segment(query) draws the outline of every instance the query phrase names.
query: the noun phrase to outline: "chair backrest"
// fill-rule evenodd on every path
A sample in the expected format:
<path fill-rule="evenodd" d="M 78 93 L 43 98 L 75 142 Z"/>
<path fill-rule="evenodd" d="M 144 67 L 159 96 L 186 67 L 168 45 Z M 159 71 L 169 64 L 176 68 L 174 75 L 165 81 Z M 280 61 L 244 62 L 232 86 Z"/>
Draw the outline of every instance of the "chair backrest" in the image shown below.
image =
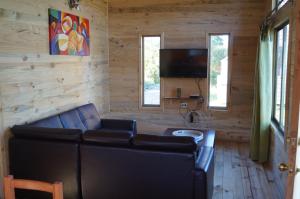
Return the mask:
<path fill-rule="evenodd" d="M 63 199 L 63 186 L 61 182 L 55 182 L 54 184 L 38 181 L 27 180 L 15 179 L 11 175 L 4 178 L 4 193 L 5 199 L 15 199 L 15 189 L 22 189 L 40 191 L 45 192 L 52 193 L 53 197 L 53 199 Z"/>

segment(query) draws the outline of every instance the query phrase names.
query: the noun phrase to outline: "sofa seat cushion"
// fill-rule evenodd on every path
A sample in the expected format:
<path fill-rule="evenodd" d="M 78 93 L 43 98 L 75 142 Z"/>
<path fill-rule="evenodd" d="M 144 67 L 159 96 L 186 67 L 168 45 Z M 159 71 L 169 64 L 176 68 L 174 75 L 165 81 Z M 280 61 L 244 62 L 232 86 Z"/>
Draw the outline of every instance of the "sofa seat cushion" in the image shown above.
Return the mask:
<path fill-rule="evenodd" d="M 193 138 L 191 137 L 186 137 L 166 136 L 161 136 L 153 135 L 141 134 L 136 136 L 133 140 L 133 146 L 136 148 L 150 150 L 154 150 L 176 152 L 182 152 L 186 153 L 195 152 L 197 148 L 197 146 Z"/>
<path fill-rule="evenodd" d="M 78 142 L 82 139 L 81 138 L 82 131 L 78 129 L 68 129 L 56 128 L 52 128 L 34 127 L 26 125 L 18 125 L 20 126 L 15 126 L 11 129 L 13 134 L 16 138 L 41 139 L 39 140 L 51 140 L 70 141 Z"/>
<path fill-rule="evenodd" d="M 81 129 L 83 132 L 84 130 L 85 132 L 86 128 L 82 122 L 78 113 L 76 109 L 74 109 L 63 113 L 59 115 L 60 118 L 64 128 L 69 129 Z"/>
<path fill-rule="evenodd" d="M 61 122 L 59 117 L 57 116 L 51 116 L 53 117 L 44 118 L 46 119 L 39 120 L 28 125 L 37 127 L 52 128 L 63 128 L 63 126 Z"/>
<path fill-rule="evenodd" d="M 84 105 L 77 108 L 80 118 L 85 127 L 89 130 L 93 130 L 98 129 L 101 127 L 100 116 L 95 107 L 94 104 L 86 104 L 88 105 Z"/>
<path fill-rule="evenodd" d="M 111 133 L 107 132 L 105 133 L 98 130 L 92 130 L 90 131 L 86 131 L 86 133 L 82 136 L 85 143 L 91 143 L 99 145 L 112 146 L 130 146 L 131 142 L 132 134 L 131 132 L 117 132 Z"/>

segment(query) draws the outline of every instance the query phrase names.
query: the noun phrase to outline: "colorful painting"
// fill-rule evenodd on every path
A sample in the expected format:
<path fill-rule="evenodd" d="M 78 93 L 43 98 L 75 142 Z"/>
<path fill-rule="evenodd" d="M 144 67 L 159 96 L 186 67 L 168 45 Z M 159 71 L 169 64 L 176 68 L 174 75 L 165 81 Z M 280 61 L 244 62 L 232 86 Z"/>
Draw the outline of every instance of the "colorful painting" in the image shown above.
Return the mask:
<path fill-rule="evenodd" d="M 49 9 L 49 32 L 50 54 L 53 55 L 67 55 L 86 56 L 90 56 L 90 39 L 89 24 L 89 20 L 84 18 L 67 13 L 53 9 Z"/>

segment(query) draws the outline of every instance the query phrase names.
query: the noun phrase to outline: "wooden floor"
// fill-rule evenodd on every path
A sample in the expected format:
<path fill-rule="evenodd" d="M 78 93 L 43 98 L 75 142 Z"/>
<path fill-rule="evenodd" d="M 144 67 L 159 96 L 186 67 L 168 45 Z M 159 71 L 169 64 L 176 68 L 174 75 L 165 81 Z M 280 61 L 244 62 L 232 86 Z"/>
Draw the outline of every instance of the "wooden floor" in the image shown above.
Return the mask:
<path fill-rule="evenodd" d="M 276 188 L 275 184 L 270 175 L 270 172 L 267 172 L 263 166 L 254 162 L 249 159 L 249 144 L 245 143 L 227 142 L 217 142 L 216 147 L 215 165 L 214 188 L 214 192 L 213 199 L 218 199 L 281 199 L 282 197 Z"/>

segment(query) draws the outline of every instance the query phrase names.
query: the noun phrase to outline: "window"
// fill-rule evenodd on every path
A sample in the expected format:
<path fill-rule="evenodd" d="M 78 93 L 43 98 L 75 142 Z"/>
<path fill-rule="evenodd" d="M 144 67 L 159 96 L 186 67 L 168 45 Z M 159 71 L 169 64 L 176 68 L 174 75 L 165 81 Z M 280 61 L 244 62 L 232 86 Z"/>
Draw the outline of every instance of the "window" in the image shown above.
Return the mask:
<path fill-rule="evenodd" d="M 160 39 L 161 40 L 160 36 L 143 36 L 142 39 L 142 79 L 143 83 L 142 94 L 143 106 L 147 107 L 148 106 L 152 107 L 153 106 L 160 106 L 160 81 L 159 68 L 160 56 L 159 58 L 161 43 Z"/>
<path fill-rule="evenodd" d="M 228 80 L 229 58 L 229 34 L 211 34 L 209 38 L 210 42 L 209 47 L 209 60 L 210 64 L 209 87 L 209 107 L 222 108 L 227 108 L 228 86 Z"/>
<path fill-rule="evenodd" d="M 288 1 L 289 0 L 276 0 L 276 5 L 278 10 L 279 9 L 285 5 Z"/>
<path fill-rule="evenodd" d="M 286 96 L 286 83 L 287 73 L 288 55 L 288 51 L 289 31 L 289 25 L 286 25 L 276 31 L 276 46 L 275 63 L 274 86 L 273 113 L 273 117 L 274 121 L 278 124 L 281 130 L 285 129 L 284 128 L 285 122 L 285 118 Z"/>

